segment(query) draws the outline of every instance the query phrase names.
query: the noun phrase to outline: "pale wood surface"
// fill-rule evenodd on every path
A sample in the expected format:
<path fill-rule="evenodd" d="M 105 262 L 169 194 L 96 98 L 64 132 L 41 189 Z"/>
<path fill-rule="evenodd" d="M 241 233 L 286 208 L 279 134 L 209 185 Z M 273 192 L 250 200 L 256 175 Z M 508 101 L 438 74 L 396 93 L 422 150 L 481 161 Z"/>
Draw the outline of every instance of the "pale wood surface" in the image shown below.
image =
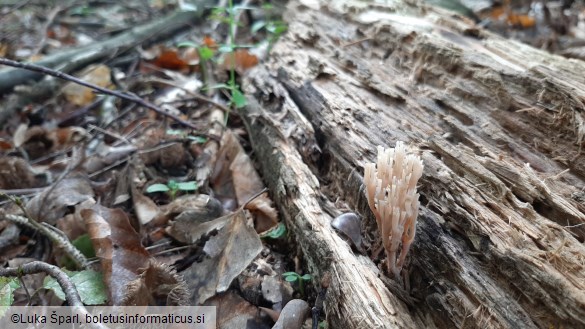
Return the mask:
<path fill-rule="evenodd" d="M 251 72 L 245 86 L 254 98 L 245 111 L 257 158 L 267 183 L 310 268 L 318 277 L 329 271 L 333 276 L 325 305 L 332 328 L 585 328 L 585 206 L 585 157 L 579 152 L 585 130 L 585 63 L 554 56 L 477 29 L 443 11 L 420 8 L 414 1 L 390 1 L 383 5 L 356 1 L 296 1 L 291 1 L 285 16 L 289 23 L 289 32 L 275 47 L 268 63 Z M 401 139 L 419 150 L 426 167 L 420 182 L 421 204 L 416 238 L 407 263 L 409 292 L 383 284 L 371 248 L 366 256 L 357 254 L 328 225 L 344 204 L 364 217 L 363 230 L 368 240 L 377 240 L 375 224 L 361 188 L 364 163 L 374 161 L 377 145 L 392 146 Z"/>

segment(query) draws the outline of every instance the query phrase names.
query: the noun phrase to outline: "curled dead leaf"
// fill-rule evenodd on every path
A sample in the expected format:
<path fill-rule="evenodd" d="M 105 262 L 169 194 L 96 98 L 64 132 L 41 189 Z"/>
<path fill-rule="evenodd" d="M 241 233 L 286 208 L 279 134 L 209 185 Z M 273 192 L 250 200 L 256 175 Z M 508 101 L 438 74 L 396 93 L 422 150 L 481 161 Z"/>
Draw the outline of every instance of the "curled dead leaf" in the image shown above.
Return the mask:
<path fill-rule="evenodd" d="M 71 207 L 83 202 L 94 197 L 94 192 L 87 177 L 81 174 L 74 174 L 58 182 L 53 186 L 45 190 L 30 200 L 26 205 L 27 211 L 35 220 L 47 222 L 52 225 L 60 218 L 67 214 L 72 212 Z"/>
<path fill-rule="evenodd" d="M 110 298 L 112 305 L 155 305 L 162 299 L 169 303 L 184 304 L 188 296 L 182 279 L 166 266 L 153 261 L 146 249 L 141 245 L 141 237 L 130 224 L 129 219 L 121 209 L 109 209 L 99 205 L 96 205 L 90 209 L 81 210 L 81 215 L 85 222 L 97 256 L 101 261 L 105 282 L 109 290 Z"/>
<path fill-rule="evenodd" d="M 220 151 L 210 181 L 219 199 L 237 199 L 238 205 L 242 205 L 247 202 L 258 193 L 265 188 L 251 160 L 243 149 L 234 135 L 231 131 L 226 131 L 222 138 Z M 250 202 L 246 207 L 253 213 L 255 220 L 255 228 L 257 232 L 263 232 L 275 226 L 278 221 L 277 211 L 272 207 L 272 203 L 267 194 L 262 194 Z"/>
<path fill-rule="evenodd" d="M 254 259 L 262 249 L 262 243 L 256 231 L 248 225 L 244 210 L 240 209 L 234 213 L 204 224 L 215 222 L 225 222 L 216 235 L 210 237 L 203 249 L 207 257 L 200 263 L 194 264 L 184 272 L 186 280 L 192 293 L 190 301 L 196 305 L 201 304 L 217 293 L 226 291 L 232 282 Z"/>

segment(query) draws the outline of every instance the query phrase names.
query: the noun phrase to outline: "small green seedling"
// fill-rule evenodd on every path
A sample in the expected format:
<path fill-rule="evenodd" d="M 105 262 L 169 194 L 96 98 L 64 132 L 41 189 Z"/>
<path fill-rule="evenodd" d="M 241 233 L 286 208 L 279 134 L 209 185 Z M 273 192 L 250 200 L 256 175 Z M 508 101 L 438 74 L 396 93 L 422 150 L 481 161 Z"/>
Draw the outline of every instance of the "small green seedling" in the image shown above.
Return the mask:
<path fill-rule="evenodd" d="M 168 129 L 166 132 L 167 135 L 171 135 L 186 139 L 187 139 L 194 142 L 199 144 L 203 144 L 207 142 L 209 140 L 205 137 L 194 135 L 192 135 L 182 130 Z"/>
<path fill-rule="evenodd" d="M 285 224 L 281 221 L 277 226 L 267 231 L 260 234 L 260 238 L 278 239 L 286 235 L 287 230 Z"/>
<path fill-rule="evenodd" d="M 173 201 L 179 191 L 195 191 L 198 187 L 196 181 L 181 182 L 177 182 L 173 180 L 169 180 L 167 184 L 163 184 L 159 183 L 150 185 L 145 192 L 149 193 L 162 192 L 166 192 Z"/>
<path fill-rule="evenodd" d="M 310 281 L 313 277 L 309 274 L 301 275 L 295 272 L 286 272 L 282 274 L 284 278 L 287 282 L 295 283 L 296 282 L 298 286 L 301 296 L 303 297 L 305 296 L 304 289 L 304 283 Z"/>

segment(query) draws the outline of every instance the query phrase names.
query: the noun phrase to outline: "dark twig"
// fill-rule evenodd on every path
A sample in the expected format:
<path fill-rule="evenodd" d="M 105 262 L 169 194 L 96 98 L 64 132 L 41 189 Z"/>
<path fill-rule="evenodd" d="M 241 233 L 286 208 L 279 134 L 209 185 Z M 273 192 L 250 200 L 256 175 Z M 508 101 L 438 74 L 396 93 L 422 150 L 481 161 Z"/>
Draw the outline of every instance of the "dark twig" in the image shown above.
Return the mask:
<path fill-rule="evenodd" d="M 0 219 L 8 220 L 12 222 L 38 231 L 45 236 L 54 244 L 59 247 L 80 267 L 84 269 L 88 267 L 87 260 L 85 256 L 76 248 L 71 243 L 67 237 L 61 235 L 54 230 L 50 229 L 36 221 L 29 216 L 23 216 L 8 214 L 4 211 L 0 209 Z M 7 197 L 20 206 L 23 211 L 26 210 L 15 198 Z"/>
<path fill-rule="evenodd" d="M 82 317 L 89 314 L 83 303 L 75 286 L 66 273 L 62 271 L 56 266 L 40 261 L 33 261 L 15 268 L 14 267 L 0 268 L 0 277 L 18 277 L 22 281 L 22 276 L 27 275 L 41 273 L 45 273 L 54 278 L 61 288 L 69 305 L 73 307 L 73 312 L 82 315 Z M 86 327 L 98 329 L 108 329 L 108 327 L 102 324 L 96 323 L 88 324 Z"/>
<path fill-rule="evenodd" d="M 0 64 L 32 71 L 38 72 L 59 78 L 68 81 L 96 90 L 104 94 L 111 95 L 138 104 L 174 120 L 184 126 L 197 130 L 199 128 L 191 123 L 186 121 L 175 115 L 167 112 L 155 105 L 143 99 L 136 95 L 117 91 L 104 88 L 59 71 L 29 63 L 24 63 L 0 57 Z"/>
<path fill-rule="evenodd" d="M 24 275 L 34 274 L 43 272 L 48 274 L 56 280 L 62 289 L 70 306 L 78 306 L 83 307 L 83 303 L 75 286 L 67 275 L 57 267 L 41 261 L 33 261 L 15 268 L 8 267 L 6 268 L 0 268 L 0 277 L 20 277 Z"/>
<path fill-rule="evenodd" d="M 311 309 L 312 313 L 312 329 L 317 329 L 319 325 L 319 316 L 323 309 L 323 304 L 326 294 L 326 293 L 331 281 L 331 276 L 329 272 L 326 272 L 323 277 L 321 281 L 321 289 L 318 294 L 315 303 L 314 307 Z"/>
<path fill-rule="evenodd" d="M 47 37 L 49 30 L 55 19 L 58 14 L 64 10 L 69 8 L 72 5 L 62 6 L 58 5 L 52 9 L 46 17 L 46 21 L 42 29 L 43 33 L 41 33 L 41 40 L 37 42 L 36 47 L 32 50 L 31 56 L 35 56 L 39 54 L 42 50 L 46 44 L 48 37 Z"/>

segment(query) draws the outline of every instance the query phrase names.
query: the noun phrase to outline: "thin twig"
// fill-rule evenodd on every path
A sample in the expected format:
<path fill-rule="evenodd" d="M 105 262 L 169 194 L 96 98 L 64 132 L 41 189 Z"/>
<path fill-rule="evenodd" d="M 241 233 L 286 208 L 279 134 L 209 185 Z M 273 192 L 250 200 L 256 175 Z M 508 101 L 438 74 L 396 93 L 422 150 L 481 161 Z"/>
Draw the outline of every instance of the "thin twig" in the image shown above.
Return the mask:
<path fill-rule="evenodd" d="M 217 102 L 210 98 L 200 94 L 192 91 L 173 82 L 165 79 L 157 78 L 151 78 L 146 81 L 160 83 L 180 89 L 184 91 L 189 95 L 193 96 L 193 99 L 202 101 L 210 104 L 222 110 L 228 114 L 232 112 L 228 107 Z M 184 101 L 183 99 L 179 101 Z"/>
<path fill-rule="evenodd" d="M 268 188 L 265 187 L 260 191 L 255 194 L 246 201 L 242 206 L 242 208 L 246 208 L 249 204 L 257 198 L 268 191 Z"/>
<path fill-rule="evenodd" d="M 37 72 L 49 75 L 87 87 L 108 95 L 114 96 L 128 101 L 136 103 L 166 117 L 170 118 L 184 126 L 197 130 L 199 128 L 191 123 L 186 121 L 175 115 L 167 112 L 155 105 L 143 99 L 136 95 L 117 91 L 101 87 L 91 83 L 87 82 L 68 74 L 38 65 L 28 63 L 24 63 L 0 57 L 0 64 Z"/>
<path fill-rule="evenodd" d="M 69 305 L 73 307 L 74 313 L 80 314 L 84 319 L 89 313 L 83 303 L 74 283 L 71 280 L 67 274 L 55 266 L 41 261 L 33 261 L 17 267 L 0 268 L 0 277 L 18 277 L 22 282 L 22 276 L 40 273 L 45 273 L 54 278 L 61 288 Z M 108 329 L 108 327 L 99 323 L 88 323 L 88 328 L 104 329 Z"/>
<path fill-rule="evenodd" d="M 46 189 L 46 187 L 41 187 L 37 188 L 33 188 L 13 189 L 0 189 L 0 195 L 4 194 L 9 195 L 16 195 L 35 194 L 40 193 Z"/>
<path fill-rule="evenodd" d="M 88 267 L 87 259 L 67 238 L 62 236 L 53 230 L 49 229 L 38 222 L 29 217 L 29 218 L 22 216 L 4 213 L 6 212 L 0 209 L 0 219 L 5 219 L 17 224 L 23 225 L 38 231 L 50 239 L 49 240 L 64 251 L 79 267 L 84 268 Z M 13 200 L 17 205 L 20 203 Z"/>
<path fill-rule="evenodd" d="M 67 275 L 57 267 L 41 261 L 33 261 L 15 268 L 11 267 L 4 268 L 0 268 L 0 277 L 20 277 L 24 275 L 34 274 L 43 272 L 48 274 L 56 280 L 62 289 L 70 306 L 78 306 L 82 307 L 84 306 L 82 301 L 75 286 Z"/>
<path fill-rule="evenodd" d="M 37 42 L 36 46 L 31 53 L 31 57 L 39 54 L 42 50 L 45 45 L 48 38 L 47 36 L 50 28 L 54 21 L 57 15 L 62 11 L 70 7 L 70 5 L 63 7 L 59 5 L 52 9 L 46 17 L 47 17 L 46 21 L 42 29 L 41 40 Z"/>

